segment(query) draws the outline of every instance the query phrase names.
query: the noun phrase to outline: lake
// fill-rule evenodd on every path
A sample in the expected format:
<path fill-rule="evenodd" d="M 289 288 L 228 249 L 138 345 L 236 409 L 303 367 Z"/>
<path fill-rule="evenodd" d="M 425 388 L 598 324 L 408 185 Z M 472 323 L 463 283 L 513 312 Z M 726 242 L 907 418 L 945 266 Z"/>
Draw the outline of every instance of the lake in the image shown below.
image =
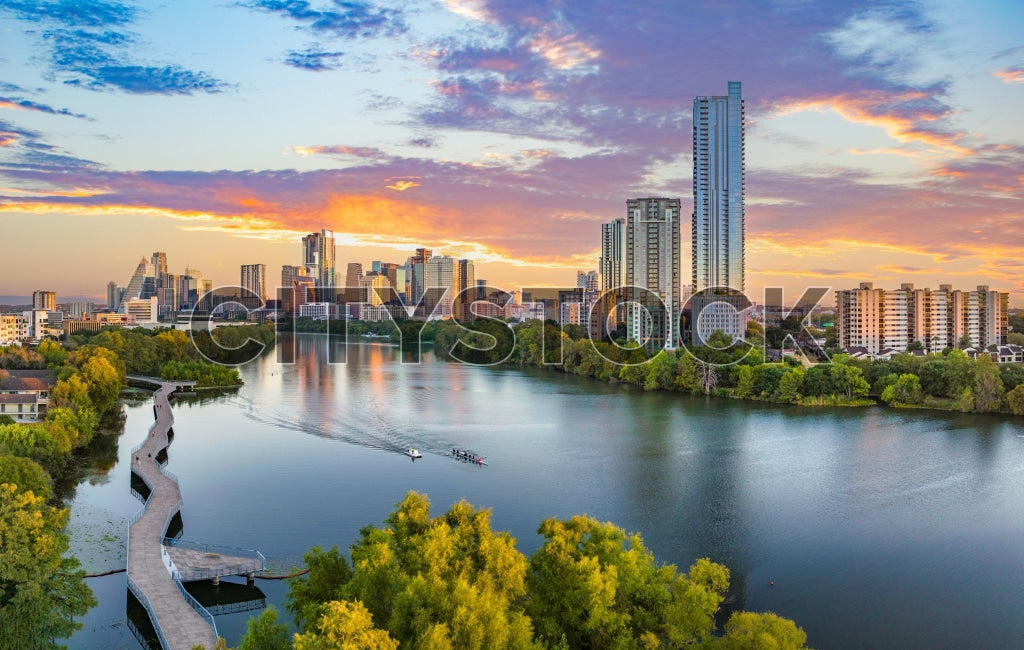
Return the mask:
<path fill-rule="evenodd" d="M 814 648 L 1024 648 L 1024 419 L 882 408 L 802 408 L 643 391 L 553 372 L 468 366 L 439 360 L 427 351 L 419 363 L 401 363 L 411 355 L 384 344 L 349 344 L 346 364 L 328 364 L 328 347 L 344 345 L 316 335 L 299 335 L 297 363 L 279 366 L 273 353 L 240 369 L 246 386 L 223 396 L 177 402 L 169 468 L 179 477 L 183 498 L 183 538 L 261 550 L 275 566 L 294 566 L 311 545 L 349 547 L 364 524 L 379 524 L 409 489 L 428 494 L 438 515 L 459 498 L 493 510 L 492 526 L 512 532 L 527 555 L 541 544 L 536 529 L 544 518 L 584 513 L 640 533 L 658 559 L 684 568 L 701 556 L 726 564 L 732 572 L 731 603 L 742 609 L 777 612 L 804 627 Z M 90 572 L 124 566 L 125 520 L 141 506 L 131 495 L 128 451 L 144 437 L 153 417 L 148 402 L 127 403 L 124 431 L 110 455 L 118 460 L 79 485 L 72 501 L 72 541 Z M 87 580 L 99 600 L 69 644 L 73 648 L 140 647 L 125 625 L 125 574 Z M 238 643 L 251 612 L 217 615 L 218 630 L 232 646 Z M 256 580 L 268 602 L 283 610 L 286 582 Z M 488 458 L 484 468 L 444 456 L 453 447 L 468 448 Z M 425 455 L 415 462 L 401 453 L 412 446 Z"/>

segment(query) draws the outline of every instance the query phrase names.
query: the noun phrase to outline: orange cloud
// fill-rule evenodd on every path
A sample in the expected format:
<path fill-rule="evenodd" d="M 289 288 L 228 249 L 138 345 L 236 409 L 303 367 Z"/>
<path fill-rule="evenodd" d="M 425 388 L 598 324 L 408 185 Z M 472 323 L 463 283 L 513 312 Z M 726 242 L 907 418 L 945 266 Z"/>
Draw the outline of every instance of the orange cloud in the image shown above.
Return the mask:
<path fill-rule="evenodd" d="M 1024 68 L 1008 68 L 1003 70 L 994 71 L 992 75 L 1000 80 L 1004 83 L 1024 83 Z"/>
<path fill-rule="evenodd" d="M 552 35 L 550 29 L 546 29 L 528 42 L 530 50 L 546 59 L 551 66 L 557 69 L 570 69 L 588 63 L 601 56 L 601 51 L 596 48 L 589 46 L 577 37 L 570 34 Z"/>
<path fill-rule="evenodd" d="M 901 115 L 894 111 L 887 111 L 883 108 L 928 99 L 927 93 L 916 91 L 893 95 L 878 91 L 873 91 L 851 95 L 847 94 L 795 101 L 776 105 L 772 115 L 788 115 L 809 110 L 821 112 L 831 110 L 847 121 L 883 129 L 890 138 L 903 143 L 925 145 L 960 155 L 972 155 L 974 151 L 958 143 L 965 137 L 964 133 L 946 134 L 921 128 L 918 122 L 936 122 L 945 115 L 916 109 L 915 116 Z"/>
<path fill-rule="evenodd" d="M 382 150 L 372 147 L 365 147 L 337 145 L 332 146 L 324 145 L 308 146 L 296 146 L 292 147 L 293 151 L 303 156 L 316 155 L 343 155 L 364 158 L 383 158 L 387 156 Z"/>
<path fill-rule="evenodd" d="M 491 21 L 491 17 L 487 11 L 486 4 L 486 0 L 443 0 L 446 7 L 454 14 L 482 22 L 487 21 Z"/>
<path fill-rule="evenodd" d="M 420 186 L 420 183 L 414 182 L 413 181 L 399 180 L 390 185 L 386 185 L 387 188 L 398 191 L 405 191 L 405 190 Z"/>

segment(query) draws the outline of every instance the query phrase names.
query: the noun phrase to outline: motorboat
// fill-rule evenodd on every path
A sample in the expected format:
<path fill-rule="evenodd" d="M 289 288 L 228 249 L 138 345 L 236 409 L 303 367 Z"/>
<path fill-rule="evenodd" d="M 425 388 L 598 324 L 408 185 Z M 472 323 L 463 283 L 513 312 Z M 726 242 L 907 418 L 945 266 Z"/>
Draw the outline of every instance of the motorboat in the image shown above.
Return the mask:
<path fill-rule="evenodd" d="M 406 455 L 413 459 L 422 458 L 422 453 L 414 448 L 410 448 L 402 452 Z"/>

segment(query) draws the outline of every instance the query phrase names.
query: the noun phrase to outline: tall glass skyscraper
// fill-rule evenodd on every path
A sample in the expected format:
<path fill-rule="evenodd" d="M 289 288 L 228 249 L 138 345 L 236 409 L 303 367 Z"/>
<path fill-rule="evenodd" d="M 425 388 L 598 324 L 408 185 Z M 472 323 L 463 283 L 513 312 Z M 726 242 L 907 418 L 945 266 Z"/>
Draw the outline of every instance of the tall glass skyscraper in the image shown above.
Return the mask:
<path fill-rule="evenodd" d="M 744 288 L 744 107 L 740 82 L 729 82 L 727 96 L 699 96 L 695 98 L 693 112 L 693 186 L 694 208 L 692 219 L 692 288 L 695 293 L 711 287 L 722 287 L 742 292 Z"/>

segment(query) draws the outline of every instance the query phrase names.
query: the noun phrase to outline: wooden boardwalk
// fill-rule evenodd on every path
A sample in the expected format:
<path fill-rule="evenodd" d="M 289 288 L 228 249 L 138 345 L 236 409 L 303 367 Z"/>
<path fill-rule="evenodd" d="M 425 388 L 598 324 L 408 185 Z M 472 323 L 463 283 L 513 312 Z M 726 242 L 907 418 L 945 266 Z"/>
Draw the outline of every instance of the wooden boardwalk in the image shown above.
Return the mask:
<path fill-rule="evenodd" d="M 184 591 L 180 581 L 215 578 L 227 575 L 247 575 L 251 578 L 265 567 L 264 557 L 255 551 L 234 555 L 219 548 L 190 542 L 175 542 L 165 546 L 164 539 L 168 523 L 182 507 L 180 488 L 174 475 L 161 468 L 156 459 L 159 452 L 169 446 L 169 433 L 174 421 L 168 398 L 175 389 L 190 386 L 195 382 L 166 382 L 154 378 L 129 376 L 128 381 L 155 386 L 154 401 L 155 422 L 148 432 L 146 441 L 132 453 L 132 471 L 147 483 L 151 491 L 144 508 L 129 525 L 127 570 L 129 587 L 147 610 L 166 650 L 190 649 L 200 644 L 211 650 L 216 642 L 217 636 L 212 616 Z M 199 613 L 200 608 L 207 618 Z"/>

